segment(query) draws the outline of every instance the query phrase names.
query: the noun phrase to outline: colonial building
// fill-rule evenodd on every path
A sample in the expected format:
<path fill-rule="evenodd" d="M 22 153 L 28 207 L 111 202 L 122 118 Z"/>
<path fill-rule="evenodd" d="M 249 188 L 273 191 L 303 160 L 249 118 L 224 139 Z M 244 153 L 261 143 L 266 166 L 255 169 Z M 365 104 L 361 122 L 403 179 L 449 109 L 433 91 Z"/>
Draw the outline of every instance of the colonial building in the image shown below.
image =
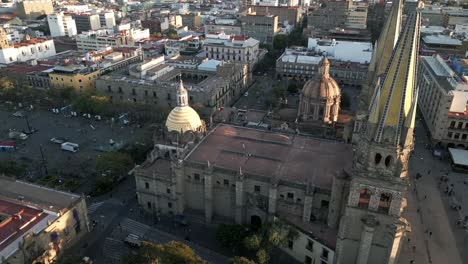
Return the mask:
<path fill-rule="evenodd" d="M 18 264 L 29 263 L 55 263 L 57 259 L 65 249 L 73 246 L 90 231 L 85 198 L 79 195 L 51 189 L 29 183 L 19 181 L 0 175 L 0 204 L 1 208 L 0 245 L 0 257 L 2 263 Z"/>
<path fill-rule="evenodd" d="M 339 87 L 335 80 L 330 77 L 329 70 L 330 64 L 327 58 L 325 57 L 319 72 L 319 76 L 306 82 L 301 92 L 298 113 L 298 117 L 299 121 L 317 121 L 321 123 L 330 124 L 337 122 L 338 118 L 341 99 L 341 92 Z"/>
<path fill-rule="evenodd" d="M 417 84 L 419 88 L 419 101 L 418 106 L 429 131 L 432 144 L 437 147 L 449 147 L 468 148 L 468 114 L 467 110 L 468 94 L 468 81 L 461 66 L 458 72 L 453 67 L 457 61 L 454 57 L 451 61 L 447 61 L 438 55 L 432 56 L 423 56 L 420 60 L 418 74 Z"/>
<path fill-rule="evenodd" d="M 206 223 L 225 222 L 259 225 L 265 221 L 282 220 L 300 232 L 299 239 L 290 242 L 286 250 L 299 261 L 309 263 L 345 264 L 350 263 L 397 263 L 402 240 L 410 229 L 409 224 L 401 215 L 406 203 L 405 194 L 408 184 L 408 162 L 413 146 L 413 131 L 415 123 L 417 96 L 417 89 L 415 85 L 420 19 L 418 12 L 408 16 L 403 30 L 391 54 L 386 73 L 376 87 L 377 91 L 372 98 L 357 148 L 349 144 L 299 135 L 220 124 L 211 129 L 200 141 L 174 144 L 173 140 L 155 140 L 155 147 L 148 159 L 135 171 L 138 201 L 146 211 L 153 214 L 186 215 L 203 215 Z M 201 126 L 195 114 L 181 115 L 179 123 L 196 128 Z M 336 93 L 336 83 L 329 79 L 321 82 L 319 86 L 310 84 L 311 90 L 327 86 Z M 328 63 L 325 59 L 320 74 L 326 79 Z M 179 88 L 179 104 L 184 102 L 185 92 Z M 170 116 L 166 123 L 166 129 L 170 131 L 174 118 Z"/>
<path fill-rule="evenodd" d="M 0 64 L 9 64 L 17 62 L 25 62 L 31 60 L 43 59 L 54 56 L 56 53 L 54 42 L 52 39 L 42 38 L 30 38 L 27 34 L 24 39 L 24 40 L 19 43 L 16 43 L 12 45 L 8 44 L 5 31 L 3 28 L 0 28 Z"/>
<path fill-rule="evenodd" d="M 212 59 L 226 61 L 232 61 L 244 63 L 248 64 L 252 68 L 258 62 L 260 53 L 259 46 L 259 41 L 251 37 L 245 36 L 235 36 L 227 35 L 223 33 L 216 34 L 206 34 L 204 45 L 204 50 L 207 58 Z"/>

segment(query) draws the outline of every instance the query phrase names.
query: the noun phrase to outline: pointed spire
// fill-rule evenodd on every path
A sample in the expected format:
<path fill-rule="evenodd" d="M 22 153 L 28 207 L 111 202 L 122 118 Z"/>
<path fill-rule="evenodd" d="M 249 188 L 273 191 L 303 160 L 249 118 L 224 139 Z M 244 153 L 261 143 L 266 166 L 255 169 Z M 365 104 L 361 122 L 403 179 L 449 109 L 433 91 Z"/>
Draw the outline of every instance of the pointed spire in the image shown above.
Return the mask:
<path fill-rule="evenodd" d="M 184 106 L 188 106 L 188 95 L 187 91 L 184 87 L 183 82 L 181 77 L 180 79 L 180 83 L 177 92 L 177 106 L 183 107 Z"/>
<path fill-rule="evenodd" d="M 394 0 L 390 13 L 386 20 L 379 37 L 375 44 L 371 61 L 369 65 L 367 77 L 367 83 L 364 87 L 361 95 L 362 99 L 362 110 L 368 107 L 372 96 L 373 96 L 376 85 L 376 79 L 384 74 L 390 59 L 393 50 L 397 42 L 401 30 L 402 10 L 402 0 Z"/>
<path fill-rule="evenodd" d="M 330 63 L 328 59 L 326 58 L 328 57 L 324 57 L 323 61 L 322 62 L 321 70 L 322 78 L 327 78 L 329 77 L 329 73 Z"/>
<path fill-rule="evenodd" d="M 394 49 L 385 73 L 374 98 L 369 115 L 370 133 L 374 141 L 395 144 L 399 144 L 403 131 L 404 125 L 408 123 L 408 118 L 411 118 L 410 113 L 413 107 L 415 92 L 415 82 L 419 44 L 420 22 L 420 13 L 416 12 L 408 16 L 403 32 L 400 35 L 397 44 Z"/>

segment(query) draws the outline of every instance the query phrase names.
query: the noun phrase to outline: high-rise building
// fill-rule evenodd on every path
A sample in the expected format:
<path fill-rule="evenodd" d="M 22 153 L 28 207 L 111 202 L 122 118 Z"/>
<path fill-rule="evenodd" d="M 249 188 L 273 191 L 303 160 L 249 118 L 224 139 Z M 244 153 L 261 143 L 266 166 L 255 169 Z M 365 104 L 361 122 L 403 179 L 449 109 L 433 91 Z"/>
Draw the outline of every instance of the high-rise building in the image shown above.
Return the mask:
<path fill-rule="evenodd" d="M 16 8 L 18 17 L 25 19 L 35 19 L 40 16 L 43 15 L 48 15 L 54 13 L 53 4 L 51 0 L 26 0 L 24 1 L 18 2 Z"/>
<path fill-rule="evenodd" d="M 76 26 L 75 21 L 70 15 L 67 15 L 62 12 L 58 12 L 58 13 L 48 15 L 47 18 L 51 36 L 54 37 L 66 36 L 71 37 L 77 35 L 77 30 Z"/>
<path fill-rule="evenodd" d="M 97 30 L 101 28 L 100 17 L 98 14 L 82 13 L 71 13 L 72 18 L 75 20 L 76 26 L 78 33 L 79 33 L 90 30 Z"/>
<path fill-rule="evenodd" d="M 278 16 L 274 15 L 258 15 L 254 13 L 248 13 L 248 14 L 241 16 L 240 19 L 242 26 L 242 34 L 256 39 L 261 43 L 268 44 L 272 44 L 274 37 L 279 31 L 278 24 Z"/>
<path fill-rule="evenodd" d="M 116 25 L 115 18 L 115 13 L 112 11 L 107 11 L 99 13 L 100 24 L 102 28 L 108 28 L 108 29 L 112 28 Z"/>

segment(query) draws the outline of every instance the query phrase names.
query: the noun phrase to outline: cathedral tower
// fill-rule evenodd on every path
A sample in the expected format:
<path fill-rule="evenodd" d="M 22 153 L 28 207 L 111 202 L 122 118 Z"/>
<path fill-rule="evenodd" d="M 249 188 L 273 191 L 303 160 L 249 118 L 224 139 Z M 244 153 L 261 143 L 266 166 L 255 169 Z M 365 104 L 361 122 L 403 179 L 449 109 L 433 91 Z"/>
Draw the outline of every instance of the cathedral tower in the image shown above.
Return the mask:
<path fill-rule="evenodd" d="M 408 222 L 400 216 L 406 202 L 404 196 L 408 183 L 408 161 L 413 145 L 413 132 L 415 121 L 417 98 L 417 91 L 415 85 L 419 43 L 420 17 L 419 11 L 408 16 L 407 20 L 390 57 L 385 73 L 378 84 L 371 100 L 366 124 L 361 131 L 360 141 L 354 159 L 349 195 L 344 215 L 341 219 L 336 250 L 339 263 L 356 263 L 361 264 L 382 263 L 396 263 L 398 258 L 402 240 L 406 232 L 410 228 Z"/>
<path fill-rule="evenodd" d="M 402 0 L 394 0 L 391 10 L 386 20 L 379 38 L 375 44 L 371 61 L 368 68 L 367 79 L 362 87 L 358 109 L 353 130 L 353 142 L 359 142 L 360 131 L 366 121 L 365 117 L 368 111 L 371 100 L 376 88 L 383 77 L 384 74 L 389 63 L 392 52 L 397 42 L 401 30 L 402 16 Z"/>

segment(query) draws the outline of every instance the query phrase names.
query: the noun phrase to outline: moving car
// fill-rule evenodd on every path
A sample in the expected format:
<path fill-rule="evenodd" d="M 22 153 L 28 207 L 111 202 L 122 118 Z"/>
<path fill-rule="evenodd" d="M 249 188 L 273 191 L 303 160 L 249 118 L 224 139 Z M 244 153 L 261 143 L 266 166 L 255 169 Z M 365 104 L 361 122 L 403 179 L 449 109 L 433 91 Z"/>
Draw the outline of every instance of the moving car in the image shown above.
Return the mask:
<path fill-rule="evenodd" d="M 76 152 L 79 150 L 79 145 L 75 143 L 67 142 L 61 144 L 61 149 L 65 151 Z"/>

